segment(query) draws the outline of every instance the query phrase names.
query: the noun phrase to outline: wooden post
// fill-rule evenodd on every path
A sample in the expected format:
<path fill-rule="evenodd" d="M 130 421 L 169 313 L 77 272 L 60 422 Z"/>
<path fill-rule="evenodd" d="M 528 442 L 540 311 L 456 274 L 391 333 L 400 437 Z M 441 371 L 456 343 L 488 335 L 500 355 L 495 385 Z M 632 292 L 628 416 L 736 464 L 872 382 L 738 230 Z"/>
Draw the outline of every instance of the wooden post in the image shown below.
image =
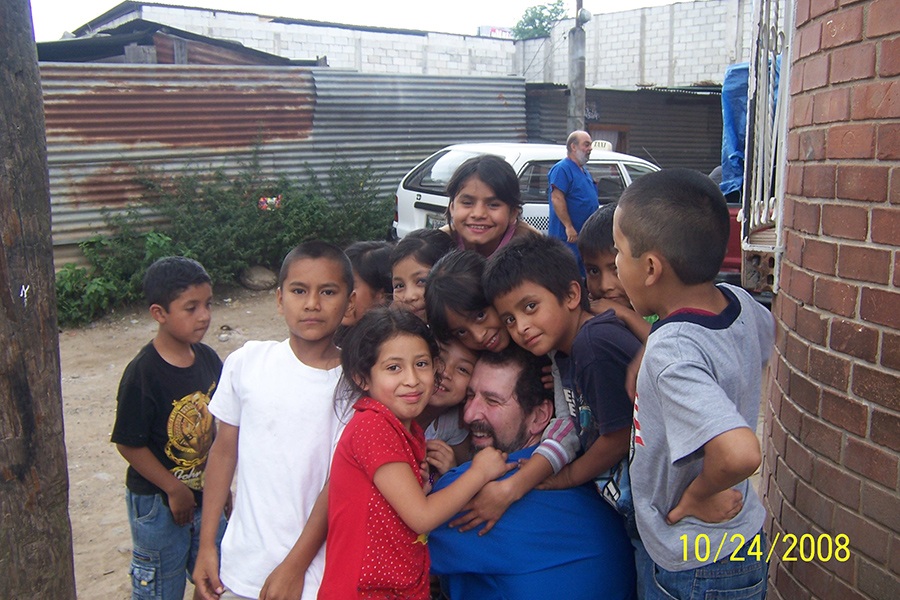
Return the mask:
<path fill-rule="evenodd" d="M 0 4 L 0 236 L 4 242 L 0 257 L 0 523 L 0 596 L 7 598 L 38 598 L 74 600 L 75 594 L 71 529 L 68 517 L 68 484 L 63 429 L 58 338 L 51 237 L 49 191 L 41 85 L 28 0 L 3 0 Z"/>

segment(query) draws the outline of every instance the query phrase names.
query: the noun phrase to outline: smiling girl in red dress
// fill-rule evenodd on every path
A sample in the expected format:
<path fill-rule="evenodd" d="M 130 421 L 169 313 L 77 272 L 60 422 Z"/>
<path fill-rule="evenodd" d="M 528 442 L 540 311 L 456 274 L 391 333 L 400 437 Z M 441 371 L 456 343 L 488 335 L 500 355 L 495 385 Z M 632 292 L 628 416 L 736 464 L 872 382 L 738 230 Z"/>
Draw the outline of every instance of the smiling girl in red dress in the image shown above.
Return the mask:
<path fill-rule="evenodd" d="M 422 429 L 414 420 L 424 409 L 435 388 L 435 361 L 439 350 L 425 323 L 408 311 L 377 308 L 366 314 L 347 336 L 341 354 L 344 382 L 359 398 L 353 406 L 354 413 L 339 442 L 333 460 L 328 496 L 328 529 L 325 572 L 318 596 L 319 600 L 357 598 L 403 598 L 428 600 L 429 593 L 427 533 L 457 513 L 483 486 L 515 466 L 506 464 L 506 454 L 490 448 L 478 453 L 466 474 L 447 488 L 429 496 L 430 487 L 421 469 L 425 456 L 425 442 Z"/>

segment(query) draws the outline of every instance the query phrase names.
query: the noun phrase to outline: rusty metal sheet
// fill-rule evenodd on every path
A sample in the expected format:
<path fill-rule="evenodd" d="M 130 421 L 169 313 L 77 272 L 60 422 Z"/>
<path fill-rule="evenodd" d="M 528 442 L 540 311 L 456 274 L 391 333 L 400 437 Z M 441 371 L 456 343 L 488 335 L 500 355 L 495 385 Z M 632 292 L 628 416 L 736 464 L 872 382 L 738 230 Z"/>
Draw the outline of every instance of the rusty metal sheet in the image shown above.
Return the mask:
<path fill-rule="evenodd" d="M 263 177 L 306 178 L 311 171 L 324 182 L 335 161 L 371 166 L 381 177 L 380 189 L 387 196 L 395 190 L 400 178 L 415 164 L 442 146 L 465 141 L 525 141 L 525 90 L 522 78 L 445 77 L 365 74 L 319 68 L 267 66 L 149 65 L 42 63 L 41 70 L 46 122 L 55 254 L 58 268 L 77 254 L 71 247 L 97 233 L 108 231 L 104 214 L 116 214 L 141 204 L 143 188 L 138 180 L 147 169 L 167 175 L 219 171 L 231 176 L 239 174 L 256 155 Z"/>

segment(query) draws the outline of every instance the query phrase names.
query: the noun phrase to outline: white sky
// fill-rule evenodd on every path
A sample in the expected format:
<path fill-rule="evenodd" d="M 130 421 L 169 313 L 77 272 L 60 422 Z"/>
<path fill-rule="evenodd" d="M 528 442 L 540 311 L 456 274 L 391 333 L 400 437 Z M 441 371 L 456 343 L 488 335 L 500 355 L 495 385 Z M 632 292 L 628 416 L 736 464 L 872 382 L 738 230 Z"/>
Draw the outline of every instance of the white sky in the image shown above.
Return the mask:
<path fill-rule="evenodd" d="M 161 0 L 162 4 L 202 7 L 265 15 L 297 18 L 347 24 L 377 26 L 474 35 L 480 25 L 513 27 L 527 8 L 534 5 L 549 4 L 552 0 L 405 0 L 256 0 Z M 74 30 L 120 3 L 116 0 L 31 0 L 36 42 L 59 40 L 64 32 Z M 675 0 L 583 0 L 583 6 L 594 14 L 619 11 L 648 6 L 672 4 Z M 576 0 L 565 0 L 568 16 L 574 16 Z"/>

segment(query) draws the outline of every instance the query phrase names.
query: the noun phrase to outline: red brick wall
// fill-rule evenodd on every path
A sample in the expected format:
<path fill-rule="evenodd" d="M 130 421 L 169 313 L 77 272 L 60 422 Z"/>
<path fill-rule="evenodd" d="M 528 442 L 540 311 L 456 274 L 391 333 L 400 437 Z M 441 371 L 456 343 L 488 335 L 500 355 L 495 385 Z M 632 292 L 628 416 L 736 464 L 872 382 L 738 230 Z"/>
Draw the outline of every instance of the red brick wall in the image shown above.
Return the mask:
<path fill-rule="evenodd" d="M 841 532 L 849 537 L 849 561 L 821 561 L 797 547 L 790 554 L 796 561 L 773 559 L 770 566 L 770 598 L 840 600 L 866 599 L 893 600 L 900 598 L 900 298 L 900 26 L 900 0 L 797 0 L 791 71 L 787 180 L 784 204 L 784 253 L 778 294 L 773 307 L 777 322 L 776 350 L 765 405 L 763 492 L 770 516 L 766 528 L 771 543 L 777 534 L 776 558 L 789 550 L 784 535 L 812 534 L 826 548 Z"/>

